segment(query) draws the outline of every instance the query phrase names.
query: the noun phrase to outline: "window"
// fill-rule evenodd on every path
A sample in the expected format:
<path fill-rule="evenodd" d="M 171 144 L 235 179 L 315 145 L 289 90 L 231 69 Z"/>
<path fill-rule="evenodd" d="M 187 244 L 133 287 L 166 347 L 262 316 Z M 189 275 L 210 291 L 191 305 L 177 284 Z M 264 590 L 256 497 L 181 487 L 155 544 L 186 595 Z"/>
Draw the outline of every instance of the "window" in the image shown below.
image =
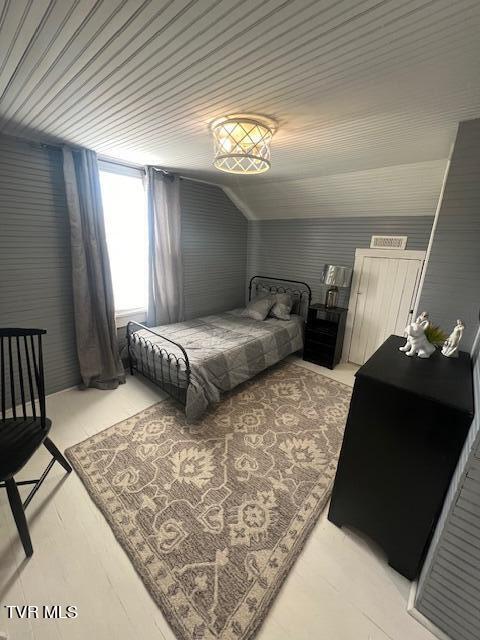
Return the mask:
<path fill-rule="evenodd" d="M 146 310 L 148 297 L 148 255 L 147 206 L 142 171 L 106 162 L 99 162 L 100 176 L 106 235 L 111 271 L 116 313 L 117 317 L 130 315 Z"/>

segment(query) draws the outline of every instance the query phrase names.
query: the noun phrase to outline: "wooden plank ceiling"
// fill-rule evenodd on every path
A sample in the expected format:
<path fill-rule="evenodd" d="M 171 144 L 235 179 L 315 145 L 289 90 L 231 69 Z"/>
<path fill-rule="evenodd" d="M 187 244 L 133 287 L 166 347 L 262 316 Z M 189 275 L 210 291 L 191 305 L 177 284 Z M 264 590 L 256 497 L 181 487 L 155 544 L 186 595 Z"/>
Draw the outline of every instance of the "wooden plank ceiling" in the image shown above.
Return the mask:
<path fill-rule="evenodd" d="M 140 163 L 153 163 L 228 186 L 253 217 L 268 218 L 343 215 L 433 215 L 457 122 L 480 116 L 480 87 L 478 71 L 480 56 L 480 3 L 476 0 L 148 0 L 0 0 L 0 131 L 14 136 L 80 144 L 109 156 Z M 233 176 L 216 171 L 212 165 L 212 146 L 207 124 L 216 117 L 231 112 L 257 112 L 276 117 L 280 126 L 272 145 L 272 170 L 261 176 Z"/>

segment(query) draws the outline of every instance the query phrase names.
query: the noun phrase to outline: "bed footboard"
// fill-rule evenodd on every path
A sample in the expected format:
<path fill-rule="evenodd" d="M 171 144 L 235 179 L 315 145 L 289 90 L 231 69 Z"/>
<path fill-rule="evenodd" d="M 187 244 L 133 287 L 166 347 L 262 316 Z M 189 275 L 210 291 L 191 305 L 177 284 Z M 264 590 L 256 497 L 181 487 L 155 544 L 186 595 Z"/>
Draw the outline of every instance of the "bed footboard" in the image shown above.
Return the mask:
<path fill-rule="evenodd" d="M 185 406 L 186 402 L 187 390 L 191 381 L 191 371 L 188 356 L 183 346 L 138 322 L 130 321 L 127 326 L 127 343 L 129 371 L 133 375 L 135 370 L 148 379 Z M 161 347 L 152 341 L 156 338 L 160 338 L 164 342 L 174 345 L 180 351 L 181 355 L 169 352 L 165 347 Z M 147 331 L 150 337 L 137 335 L 139 330 Z"/>

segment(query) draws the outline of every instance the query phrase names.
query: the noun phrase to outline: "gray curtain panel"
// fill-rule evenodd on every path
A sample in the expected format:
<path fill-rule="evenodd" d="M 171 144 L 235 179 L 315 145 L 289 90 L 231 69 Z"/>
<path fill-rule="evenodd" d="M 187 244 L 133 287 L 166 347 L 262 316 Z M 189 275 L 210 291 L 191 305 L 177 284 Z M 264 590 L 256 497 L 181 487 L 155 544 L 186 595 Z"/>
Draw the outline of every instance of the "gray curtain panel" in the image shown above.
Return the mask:
<path fill-rule="evenodd" d="M 152 167 L 147 167 L 147 186 L 149 241 L 149 296 L 147 316 L 147 321 L 150 326 L 181 322 L 184 318 L 183 268 L 181 246 L 181 220 L 179 178 Z"/>
<path fill-rule="evenodd" d="M 113 293 L 104 222 L 97 158 L 95 152 L 85 149 L 71 149 L 63 146 L 63 167 L 70 227 L 74 308 L 78 357 L 82 382 L 87 387 L 95 387 L 101 389 L 113 389 L 126 380 L 119 354 L 116 331 Z"/>

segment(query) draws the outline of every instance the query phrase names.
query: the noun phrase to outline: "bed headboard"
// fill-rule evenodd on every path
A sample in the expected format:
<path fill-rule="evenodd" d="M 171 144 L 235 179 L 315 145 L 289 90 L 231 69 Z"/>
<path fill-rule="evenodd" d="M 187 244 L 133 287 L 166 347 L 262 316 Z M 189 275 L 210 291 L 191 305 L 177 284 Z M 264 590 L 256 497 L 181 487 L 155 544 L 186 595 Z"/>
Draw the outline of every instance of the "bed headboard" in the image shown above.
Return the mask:
<path fill-rule="evenodd" d="M 259 291 L 268 291 L 274 293 L 290 293 L 294 300 L 293 312 L 307 317 L 308 309 L 312 301 L 312 292 L 310 286 L 304 282 L 266 276 L 259 276 L 255 275 L 250 279 L 249 286 L 249 301 L 256 297 Z"/>

